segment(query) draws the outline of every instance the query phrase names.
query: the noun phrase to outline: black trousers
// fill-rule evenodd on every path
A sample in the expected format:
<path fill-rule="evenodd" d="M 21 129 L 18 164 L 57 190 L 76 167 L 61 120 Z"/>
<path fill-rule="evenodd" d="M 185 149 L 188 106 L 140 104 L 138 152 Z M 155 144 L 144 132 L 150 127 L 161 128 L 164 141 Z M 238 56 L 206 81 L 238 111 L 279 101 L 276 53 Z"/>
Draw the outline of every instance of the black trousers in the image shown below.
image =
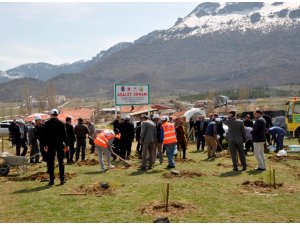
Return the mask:
<path fill-rule="evenodd" d="M 132 141 L 130 140 L 121 140 L 121 148 L 120 155 L 124 160 L 127 156 L 129 158 L 131 154 Z"/>
<path fill-rule="evenodd" d="M 198 134 L 196 134 L 197 142 L 197 150 L 199 150 L 200 148 L 200 143 L 201 141 L 201 150 L 204 150 L 205 142 L 204 134 L 202 133 Z"/>
<path fill-rule="evenodd" d="M 81 160 L 85 160 L 86 144 L 86 139 L 84 138 L 79 138 L 81 139 L 77 139 L 76 150 L 76 161 L 80 160 L 79 159 L 80 153 L 80 148 L 82 151 L 81 156 Z"/>
<path fill-rule="evenodd" d="M 177 142 L 178 151 L 182 151 L 183 153 L 183 159 L 186 159 L 186 148 L 187 150 L 186 142 L 184 141 L 179 141 L 181 142 Z"/>
<path fill-rule="evenodd" d="M 73 161 L 73 157 L 75 153 L 74 142 L 69 142 L 69 151 L 66 152 L 65 155 L 67 159 L 67 162 L 71 162 Z"/>
<path fill-rule="evenodd" d="M 89 143 L 91 146 L 91 153 L 94 153 L 95 149 L 95 144 L 93 139 L 91 138 L 89 138 Z"/>
<path fill-rule="evenodd" d="M 20 156 L 25 156 L 27 152 L 28 148 L 26 143 L 25 140 L 21 140 L 17 142 L 16 145 L 16 155 L 18 156 L 22 155 Z M 23 149 L 22 154 L 20 154 L 21 146 Z"/>
<path fill-rule="evenodd" d="M 39 161 L 40 155 L 36 155 L 34 158 L 33 155 L 38 154 L 40 152 L 39 147 L 37 143 L 34 143 L 32 146 L 32 148 L 30 152 L 30 157 L 33 157 L 31 158 L 30 158 L 30 162 L 33 163 L 38 163 Z"/>
<path fill-rule="evenodd" d="M 253 141 L 251 140 L 247 140 L 245 143 L 245 152 L 247 155 L 247 152 L 251 152 L 249 151 L 253 152 L 254 146 L 253 145 Z"/>
<path fill-rule="evenodd" d="M 57 157 L 59 165 L 59 170 L 60 180 L 63 181 L 64 181 L 65 177 L 64 176 L 65 168 L 63 158 L 64 160 L 64 152 L 63 148 L 51 147 L 49 145 L 48 150 L 48 154 L 47 165 L 50 181 L 50 182 L 54 182 L 55 177 L 54 175 L 55 161 L 55 157 L 57 153 Z"/>

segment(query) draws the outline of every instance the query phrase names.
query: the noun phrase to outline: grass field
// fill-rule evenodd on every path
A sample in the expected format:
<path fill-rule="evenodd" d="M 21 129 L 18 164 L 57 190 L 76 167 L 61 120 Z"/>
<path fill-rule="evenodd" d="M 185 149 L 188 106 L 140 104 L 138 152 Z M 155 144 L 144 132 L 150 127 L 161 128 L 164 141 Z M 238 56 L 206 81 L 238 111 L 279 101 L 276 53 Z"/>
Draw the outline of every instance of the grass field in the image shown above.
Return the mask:
<path fill-rule="evenodd" d="M 47 171 L 45 163 L 34 165 L 29 165 L 27 173 L 20 175 L 14 169 L 6 176 L 0 177 L 1 197 L 0 212 L 0 222 L 12 222 L 96 222 L 153 222 L 154 218 L 168 216 L 172 222 L 283 222 L 300 222 L 300 187 L 299 154 L 279 161 L 275 161 L 273 153 L 266 154 L 268 170 L 261 172 L 257 172 L 253 170 L 257 165 L 256 161 L 252 153 L 247 156 L 248 170 L 241 172 L 233 172 L 230 159 L 226 157 L 217 158 L 213 161 L 207 161 L 205 153 L 196 151 L 195 145 L 191 144 L 188 149 L 187 162 L 177 162 L 176 170 L 180 172 L 180 177 L 170 175 L 170 171 L 166 169 L 166 161 L 161 165 L 157 164 L 153 169 L 145 172 L 137 170 L 139 163 L 137 159 L 132 159 L 133 165 L 126 169 L 121 162 L 115 162 L 116 168 L 105 172 L 100 172 L 100 165 L 87 166 L 66 165 L 66 173 L 73 174 L 72 178 L 68 179 L 66 185 L 60 186 L 58 178 L 54 186 L 48 187 L 46 182 L 30 179 L 38 173 Z M 166 182 L 170 182 L 170 205 L 174 205 L 167 213 L 153 206 L 161 204 L 165 195 Z M 270 166 L 276 170 L 276 178 L 277 188 L 257 186 L 252 182 L 262 181 L 269 185 L 269 178 Z M 101 182 L 107 182 L 111 185 L 108 190 L 103 191 L 97 188 Z M 86 191 L 87 195 L 59 195 L 63 193 L 82 193 Z M 5 151 L 15 152 L 6 142 Z M 90 160 L 97 157 L 89 154 L 88 159 Z M 297 143 L 293 140 L 284 144 Z"/>

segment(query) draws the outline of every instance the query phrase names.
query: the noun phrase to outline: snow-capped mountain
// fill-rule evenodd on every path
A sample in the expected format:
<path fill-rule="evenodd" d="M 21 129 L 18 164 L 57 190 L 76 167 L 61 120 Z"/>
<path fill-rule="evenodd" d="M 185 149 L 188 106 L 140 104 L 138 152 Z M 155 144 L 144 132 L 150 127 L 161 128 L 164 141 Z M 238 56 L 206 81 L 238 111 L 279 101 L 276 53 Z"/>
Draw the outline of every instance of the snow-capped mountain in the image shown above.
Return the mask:
<path fill-rule="evenodd" d="M 137 41 L 162 40 L 166 40 L 184 38 L 195 36 L 200 36 L 205 34 L 217 32 L 218 33 L 222 32 L 235 31 L 245 32 L 248 30 L 258 30 L 265 33 L 270 32 L 279 27 L 286 29 L 292 28 L 296 24 L 300 24 L 300 3 L 290 2 L 278 2 L 274 3 L 262 2 L 256 2 L 224 3 L 213 2 L 209 3 L 203 3 L 199 5 L 188 15 L 184 18 L 179 18 L 173 27 L 167 30 L 161 31 L 155 31 Z"/>
<path fill-rule="evenodd" d="M 9 75 L 5 72 L 0 70 L 0 83 L 6 82 L 16 78 L 20 78 L 18 77 L 13 77 Z"/>
<path fill-rule="evenodd" d="M 123 42 L 115 45 L 107 50 L 103 50 L 90 60 L 86 61 L 82 60 L 72 63 L 66 63 L 59 65 L 55 65 L 47 63 L 39 62 L 41 63 L 32 63 L 24 64 L 6 71 L 5 76 L 3 74 L 3 79 L 0 79 L 0 83 L 8 81 L 12 79 L 19 78 L 33 78 L 41 80 L 47 80 L 61 74 L 73 73 L 77 73 L 90 66 L 103 60 L 113 54 L 132 45 L 132 43 L 127 42 Z"/>

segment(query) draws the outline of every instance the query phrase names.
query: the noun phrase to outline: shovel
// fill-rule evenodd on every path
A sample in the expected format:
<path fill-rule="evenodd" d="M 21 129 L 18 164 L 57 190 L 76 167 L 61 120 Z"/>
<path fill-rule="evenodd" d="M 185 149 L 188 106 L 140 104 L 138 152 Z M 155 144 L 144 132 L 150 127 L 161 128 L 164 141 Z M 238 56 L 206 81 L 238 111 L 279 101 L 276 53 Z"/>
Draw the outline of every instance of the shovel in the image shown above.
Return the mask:
<path fill-rule="evenodd" d="M 124 164 L 128 167 L 132 166 L 131 165 L 131 163 L 127 161 L 115 153 L 113 151 L 110 146 L 109 148 L 108 146 L 108 148 L 111 153 L 112 154 L 117 157 L 117 158 L 123 162 L 124 162 Z"/>

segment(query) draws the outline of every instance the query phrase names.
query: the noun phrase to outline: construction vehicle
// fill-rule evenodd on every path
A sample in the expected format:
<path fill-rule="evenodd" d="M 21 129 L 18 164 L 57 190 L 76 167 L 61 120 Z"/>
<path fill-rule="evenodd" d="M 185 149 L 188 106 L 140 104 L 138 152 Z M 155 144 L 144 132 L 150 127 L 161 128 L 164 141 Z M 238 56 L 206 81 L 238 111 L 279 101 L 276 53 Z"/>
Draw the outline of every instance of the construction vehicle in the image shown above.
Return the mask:
<path fill-rule="evenodd" d="M 300 143 L 300 98 L 298 97 L 294 97 L 293 99 L 288 101 L 287 104 L 286 118 L 287 132 L 290 136 L 291 137 L 298 138 L 298 142 Z"/>

